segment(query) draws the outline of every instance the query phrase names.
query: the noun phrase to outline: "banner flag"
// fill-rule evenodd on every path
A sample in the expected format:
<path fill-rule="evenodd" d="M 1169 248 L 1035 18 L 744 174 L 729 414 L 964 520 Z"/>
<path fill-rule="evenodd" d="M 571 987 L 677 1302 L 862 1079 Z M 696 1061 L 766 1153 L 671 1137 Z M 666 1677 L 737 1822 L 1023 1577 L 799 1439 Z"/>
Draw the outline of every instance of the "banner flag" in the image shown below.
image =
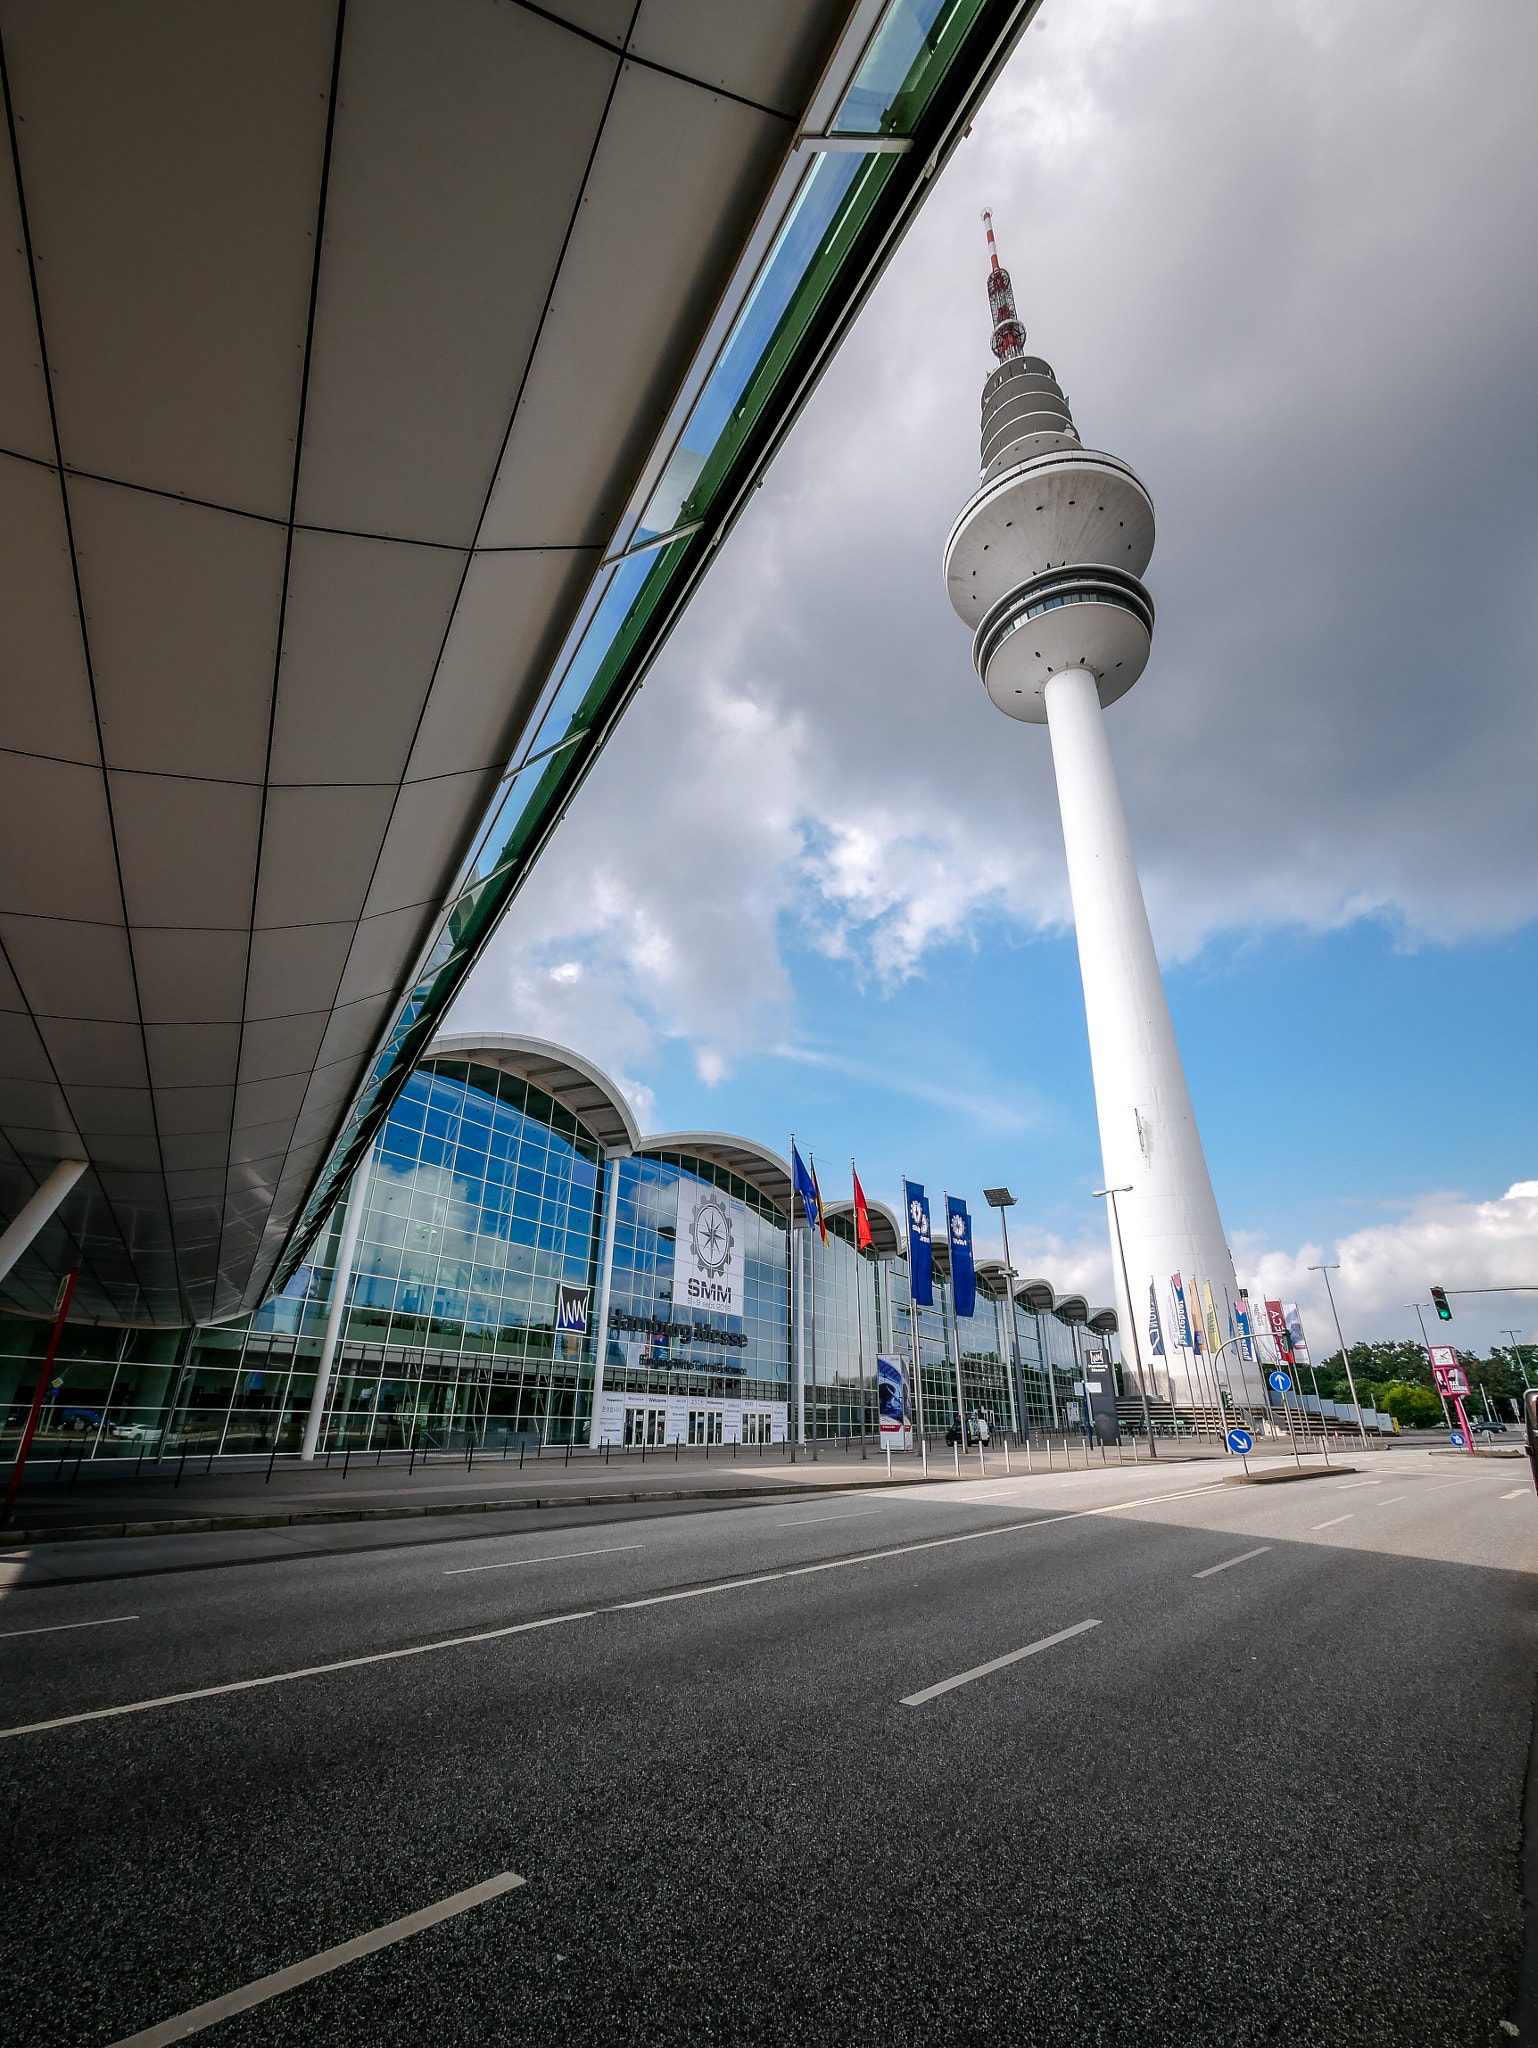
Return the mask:
<path fill-rule="evenodd" d="M 912 1448 L 911 1414 L 909 1395 L 909 1373 L 907 1361 L 901 1357 L 881 1355 L 876 1360 L 880 1439 L 883 1446 L 895 1450 L 907 1450 Z"/>
<path fill-rule="evenodd" d="M 681 1175 L 678 1183 L 674 1254 L 673 1319 L 685 1323 L 703 1310 L 742 1319 L 746 1310 L 746 1250 L 749 1218 L 745 1205 L 715 1188 Z"/>
<path fill-rule="evenodd" d="M 1151 1356 L 1160 1357 L 1164 1356 L 1161 1325 L 1156 1296 L 1155 1284 L 1151 1277 L 1149 1288 L 1149 1326 L 1148 1330 Z"/>
<path fill-rule="evenodd" d="M 819 1229 L 826 1243 L 826 1231 L 822 1216 L 820 1193 L 813 1173 L 809 1173 L 801 1158 L 793 1140 L 792 1145 L 792 1174 L 794 1193 L 800 1196 L 808 1224 Z"/>
<path fill-rule="evenodd" d="M 1238 1306 L 1231 1309 L 1231 1318 L 1236 1326 L 1236 1334 L 1240 1340 L 1240 1355 L 1245 1362 L 1253 1362 L 1255 1356 L 1249 1317 L 1249 1306 L 1247 1294 L 1242 1290 Z"/>
<path fill-rule="evenodd" d="M 861 1252 L 873 1249 L 873 1241 L 867 1199 L 852 1163 L 853 1190 L 856 1232 L 856 1249 Z"/>
<path fill-rule="evenodd" d="M 1202 1285 L 1203 1301 L 1207 1336 L 1210 1351 L 1214 1357 L 1220 1356 L 1223 1346 L 1220 1327 L 1216 1313 L 1210 1282 L 1204 1281 Z"/>
<path fill-rule="evenodd" d="M 956 1317 L 969 1318 L 975 1313 L 975 1267 L 973 1254 L 971 1222 L 966 1205 L 962 1199 L 946 1196 L 946 1204 L 954 1309 Z"/>
<path fill-rule="evenodd" d="M 1285 1365 L 1294 1364 L 1289 1328 L 1282 1304 L 1277 1300 L 1266 1299 L 1265 1308 L 1270 1330 L 1279 1363 Z"/>
<path fill-rule="evenodd" d="M 918 1306 L 933 1307 L 931 1228 L 929 1207 L 923 1186 L 904 1179 L 904 1194 L 908 1223 L 910 1300 Z"/>
<path fill-rule="evenodd" d="M 1171 1276 L 1170 1284 L 1174 1309 L 1175 1328 L 1174 1335 L 1182 1348 L 1192 1348 L 1192 1333 L 1190 1319 L 1188 1315 L 1182 1278 L 1178 1272 Z"/>
<path fill-rule="evenodd" d="M 1295 1303 L 1283 1305 L 1292 1354 L 1296 1363 L 1301 1366 L 1311 1365 L 1310 1353 L 1305 1338 L 1298 1307 Z"/>

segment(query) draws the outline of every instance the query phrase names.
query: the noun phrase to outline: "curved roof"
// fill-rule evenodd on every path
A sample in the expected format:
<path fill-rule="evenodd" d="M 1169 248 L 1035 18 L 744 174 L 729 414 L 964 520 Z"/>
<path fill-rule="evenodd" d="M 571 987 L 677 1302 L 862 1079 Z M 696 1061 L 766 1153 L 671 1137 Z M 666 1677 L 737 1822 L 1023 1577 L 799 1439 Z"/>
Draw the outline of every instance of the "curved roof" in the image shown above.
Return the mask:
<path fill-rule="evenodd" d="M 623 1155 L 637 1150 L 642 1142 L 630 1105 L 615 1083 L 597 1067 L 569 1049 L 533 1037 L 493 1034 L 469 1034 L 436 1039 L 429 1047 L 423 1061 L 441 1059 L 472 1061 L 520 1076 L 542 1089 L 574 1114 L 609 1153 Z"/>
<path fill-rule="evenodd" d="M 1055 1290 L 1050 1282 L 1042 1278 L 1031 1278 L 1022 1281 L 1016 1290 L 1016 1299 L 1019 1304 L 1032 1312 L 1040 1314 L 1052 1312 L 1056 1302 Z"/>
<path fill-rule="evenodd" d="M 459 5 L 176 7 L 120 0 L 83 32 L 77 8 L 28 8 L 5 26 L 12 146 L 0 168 L 0 389 L 6 403 L 0 506 L 10 559 L 0 717 L 0 1219 L 15 1217 L 61 1158 L 88 1166 L 0 1287 L 6 1306 L 43 1314 L 74 1267 L 76 1319 L 182 1326 L 252 1310 L 295 1269 L 571 801 L 1032 13 L 1020 0 L 970 0 L 932 40 L 902 0 L 665 0 Z"/>
<path fill-rule="evenodd" d="M 993 1300 L 1003 1300 L 1007 1298 L 1008 1288 L 1008 1270 L 1001 1260 L 986 1260 L 978 1263 L 976 1267 L 977 1286 Z"/>
<path fill-rule="evenodd" d="M 906 1257 L 906 1245 L 894 1211 L 883 1202 L 866 1197 L 874 1251 L 881 1258 Z M 826 1204 L 826 1213 L 830 1219 L 836 1216 L 852 1218 L 854 1213 L 853 1199 Z"/>
<path fill-rule="evenodd" d="M 1059 1298 L 1055 1305 L 1053 1312 L 1059 1320 L 1070 1327 L 1086 1325 L 1089 1317 L 1089 1306 L 1085 1297 L 1078 1294 L 1071 1294 Z"/>
<path fill-rule="evenodd" d="M 1087 1319 L 1087 1327 L 1096 1334 L 1109 1335 L 1117 1332 L 1119 1325 L 1117 1313 L 1114 1307 L 1103 1306 L 1092 1310 Z"/>
<path fill-rule="evenodd" d="M 791 1215 L 792 1181 L 790 1165 L 781 1156 L 744 1138 L 720 1132 L 695 1131 L 650 1135 L 641 1140 L 636 1149 L 643 1153 L 674 1152 L 702 1160 L 726 1169 L 759 1190 L 785 1217 Z"/>

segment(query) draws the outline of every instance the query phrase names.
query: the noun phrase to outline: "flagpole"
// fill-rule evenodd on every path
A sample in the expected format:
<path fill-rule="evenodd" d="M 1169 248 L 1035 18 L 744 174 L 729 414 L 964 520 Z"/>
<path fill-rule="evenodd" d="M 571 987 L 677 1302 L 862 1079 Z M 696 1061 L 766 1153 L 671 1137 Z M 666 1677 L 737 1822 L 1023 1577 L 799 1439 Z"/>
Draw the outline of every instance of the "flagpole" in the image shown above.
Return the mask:
<path fill-rule="evenodd" d="M 913 1368 L 913 1380 L 924 1472 L 927 1478 L 927 1437 L 925 1423 L 918 1317 L 919 1311 L 913 1295 L 913 1262 L 911 1250 L 911 1221 L 909 1213 L 909 1182 L 904 1174 L 902 1180 L 903 1195 L 902 1212 L 910 1244 L 909 1279 L 910 1350 Z"/>
<path fill-rule="evenodd" d="M 793 1443 L 805 1445 L 804 1363 L 804 1334 L 802 1308 L 802 1288 L 800 1283 L 799 1256 L 795 1250 L 795 1212 L 798 1195 L 793 1171 L 790 1210 L 789 1253 L 793 1331 L 795 1401 L 796 1415 Z M 793 1130 L 791 1136 L 791 1151 L 792 1163 L 797 1158 Z"/>
<path fill-rule="evenodd" d="M 859 1202 L 856 1198 L 854 1211 L 856 1263 L 855 1284 L 857 1309 L 858 1359 L 857 1381 L 860 1398 L 861 1450 L 862 1462 L 866 1457 L 866 1414 L 863 1339 L 863 1257 L 860 1245 Z M 852 1189 L 858 1185 L 854 1160 L 851 1156 Z"/>
<path fill-rule="evenodd" d="M 959 1448 L 966 1449 L 965 1413 L 959 1343 L 959 1320 L 957 1315 L 954 1264 L 952 1260 L 949 1200 L 948 1191 L 942 1191 L 946 1220 L 947 1262 L 951 1277 L 949 1283 L 950 1301 L 951 1346 L 956 1389 Z"/>
<path fill-rule="evenodd" d="M 811 1446 L 814 1462 L 818 1460 L 818 1354 L 816 1312 L 816 1245 L 813 1240 L 810 1217 L 808 1215 L 808 1239 L 809 1319 L 811 1344 L 812 1393 L 812 1417 Z M 813 1154 L 811 1161 L 811 1170 L 815 1184 L 815 1159 Z M 819 1235 L 822 1228 L 822 1219 L 819 1212 L 818 1225 Z"/>

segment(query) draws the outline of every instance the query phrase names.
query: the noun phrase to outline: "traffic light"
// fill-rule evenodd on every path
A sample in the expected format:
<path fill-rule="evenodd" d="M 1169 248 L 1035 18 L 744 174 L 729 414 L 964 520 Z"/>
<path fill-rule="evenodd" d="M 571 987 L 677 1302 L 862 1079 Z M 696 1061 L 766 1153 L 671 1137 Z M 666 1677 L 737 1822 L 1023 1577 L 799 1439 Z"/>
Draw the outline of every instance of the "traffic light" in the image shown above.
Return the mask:
<path fill-rule="evenodd" d="M 1431 1286 L 1430 1291 L 1431 1300 L 1440 1320 L 1449 1321 L 1453 1318 L 1447 1298 L 1446 1290 L 1439 1286 Z"/>

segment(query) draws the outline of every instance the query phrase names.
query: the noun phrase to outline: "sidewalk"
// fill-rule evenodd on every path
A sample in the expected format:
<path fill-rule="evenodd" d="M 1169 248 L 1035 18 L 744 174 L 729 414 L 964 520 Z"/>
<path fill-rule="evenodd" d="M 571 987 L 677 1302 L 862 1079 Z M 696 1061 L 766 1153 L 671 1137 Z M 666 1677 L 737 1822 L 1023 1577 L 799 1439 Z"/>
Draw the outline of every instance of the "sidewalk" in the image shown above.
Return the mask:
<path fill-rule="evenodd" d="M 402 1454 L 337 1456 L 304 1468 L 293 1457 L 276 1462 L 233 1458 L 210 1474 L 200 1459 L 178 1464 L 81 1466 L 77 1475 L 24 1480 L 13 1524 L 0 1531 L 0 1548 L 95 1539 L 496 1512 L 612 1506 L 640 1502 L 749 1499 L 926 1482 L 918 1453 L 895 1456 L 888 1480 L 885 1453 L 819 1443 L 815 1459 L 809 1446 L 728 1446 L 605 1453 L 552 1448 L 523 1460 L 479 1455 L 471 1466 L 461 1454 L 435 1453 L 411 1466 Z M 1003 1447 L 989 1449 L 983 1470 L 975 1450 L 957 1460 L 952 1448 L 930 1448 L 929 1482 L 997 1480 L 1007 1472 Z M 1220 1446 L 1185 1444 L 1160 1447 L 1158 1466 L 1228 1458 Z M 1091 1453 L 1088 1469 L 1148 1466 L 1147 1448 L 1128 1445 L 1120 1453 Z M 1046 1458 L 1010 1447 L 1010 1472 L 1047 1474 Z M 1075 1446 L 1067 1461 L 1058 1443 L 1049 1469 L 1059 1473 L 1085 1470 L 1084 1446 Z"/>

